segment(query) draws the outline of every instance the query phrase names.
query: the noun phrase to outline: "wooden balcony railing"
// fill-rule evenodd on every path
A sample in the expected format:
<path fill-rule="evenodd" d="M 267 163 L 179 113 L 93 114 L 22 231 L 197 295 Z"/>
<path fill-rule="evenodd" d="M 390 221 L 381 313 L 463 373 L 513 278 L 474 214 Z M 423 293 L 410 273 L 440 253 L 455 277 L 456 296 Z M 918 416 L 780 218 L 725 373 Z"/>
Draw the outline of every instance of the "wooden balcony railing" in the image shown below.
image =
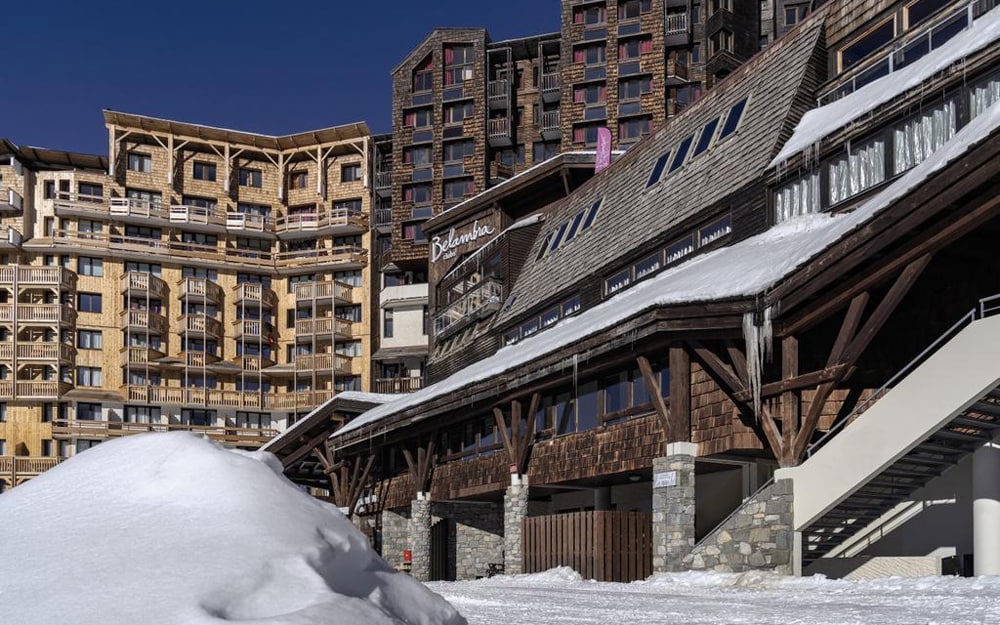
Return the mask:
<path fill-rule="evenodd" d="M 225 225 L 227 230 L 242 230 L 259 232 L 268 231 L 273 231 L 273 222 L 270 217 L 261 215 L 233 212 L 226 213 Z"/>
<path fill-rule="evenodd" d="M 12 486 L 16 486 L 54 467 L 65 459 L 61 457 L 39 457 L 17 456 L 0 456 L 0 482 L 6 482 Z"/>
<path fill-rule="evenodd" d="M 246 319 L 233 321 L 234 331 L 235 337 L 268 337 L 274 335 L 274 328 L 273 324 L 258 320 Z"/>
<path fill-rule="evenodd" d="M 122 329 L 132 329 L 147 330 L 154 334 L 166 334 L 168 331 L 168 324 L 166 318 L 159 313 L 142 310 L 127 310 L 120 313 L 121 320 L 120 324 Z"/>
<path fill-rule="evenodd" d="M 53 342 L 51 343 L 18 343 L 16 350 L 18 360 L 37 361 L 55 361 L 72 362 L 76 356 L 76 350 L 73 346 L 60 343 Z"/>
<path fill-rule="evenodd" d="M 169 222 L 177 224 L 208 225 L 217 226 L 221 228 L 225 227 L 227 222 L 225 214 L 217 209 L 186 205 L 171 205 L 169 209 Z"/>
<path fill-rule="evenodd" d="M 148 293 L 151 298 L 157 299 L 161 299 L 167 295 L 168 289 L 167 285 L 165 281 L 157 277 L 145 272 L 128 272 L 122 275 L 120 282 L 120 290 L 122 293 L 131 292 Z"/>
<path fill-rule="evenodd" d="M 356 246 L 342 245 L 329 248 L 321 248 L 281 252 L 276 255 L 278 268 L 288 268 L 318 264 L 328 264 L 363 265 L 367 263 L 366 249 Z"/>
<path fill-rule="evenodd" d="M 232 425 L 196 425 L 172 423 L 137 423 L 113 421 L 65 420 L 54 420 L 52 424 L 53 437 L 58 438 L 86 437 L 91 438 L 115 438 L 139 433 L 156 432 L 186 431 L 204 435 L 223 444 L 238 446 L 261 446 L 278 434 L 277 430 L 270 428 L 260 428 Z"/>
<path fill-rule="evenodd" d="M 156 218 L 167 220 L 169 216 L 168 210 L 164 208 L 161 202 L 132 198 L 110 198 L 108 202 L 108 206 L 107 210 L 108 214 L 118 217 L 133 217 Z"/>
<path fill-rule="evenodd" d="M 64 289 L 76 289 L 77 277 L 76 273 L 61 267 L 37 267 L 13 265 L 0 266 L 0 284 L 5 285 L 33 286 L 46 287 L 58 287 Z"/>
<path fill-rule="evenodd" d="M 342 302 L 349 302 L 353 301 L 354 293 L 351 285 L 336 281 L 319 281 L 313 282 L 296 284 L 294 293 L 297 300 L 320 299 L 325 299 L 330 298 Z"/>
<path fill-rule="evenodd" d="M 424 382 L 423 377 L 400 377 L 396 378 L 383 378 L 374 380 L 374 392 L 391 394 L 398 393 L 409 393 L 423 388 Z"/>
<path fill-rule="evenodd" d="M 296 355 L 295 360 L 295 367 L 297 371 L 328 371 L 332 370 L 344 373 L 350 373 L 351 369 L 352 357 L 339 354 L 323 353 L 325 354 L 304 354 Z"/>
<path fill-rule="evenodd" d="M 325 317 L 327 318 L 303 319 L 296 320 L 295 329 L 297 335 L 336 335 L 342 337 L 348 337 L 353 335 L 353 329 L 354 325 L 352 321 L 334 317 Z"/>
<path fill-rule="evenodd" d="M 148 364 L 164 357 L 166 355 L 161 351 L 148 347 L 132 346 L 121 350 L 126 356 L 128 364 Z"/>
<path fill-rule="evenodd" d="M 236 304 L 244 302 L 261 304 L 265 307 L 273 309 L 277 307 L 277 297 L 274 291 L 260 284 L 252 283 L 240 283 L 234 289 L 234 296 Z"/>
<path fill-rule="evenodd" d="M 333 210 L 291 214 L 280 217 L 276 220 L 276 230 L 277 234 L 302 231 L 313 231 L 328 228 L 342 228 L 351 227 L 363 230 L 367 227 L 365 216 L 363 212 L 350 209 L 331 209 Z"/>
<path fill-rule="evenodd" d="M 315 391 L 298 391 L 276 394 L 270 397 L 269 407 L 273 410 L 301 410 L 314 408 L 334 397 L 335 391 L 331 390 L 317 390 Z"/>
<path fill-rule="evenodd" d="M 128 385 L 122 388 L 122 395 L 130 402 L 148 404 L 159 404 L 189 406 L 201 406 L 219 408 L 230 408 L 264 410 L 268 408 L 268 394 L 260 391 L 247 391 L 138 385 Z"/>
<path fill-rule="evenodd" d="M 17 399 L 56 399 L 71 389 L 72 385 L 64 382 L 50 381 L 25 381 L 15 380 L 13 383 L 13 392 Z M 5 392 L 2 384 L 0 384 L 0 395 L 10 397 Z"/>
<path fill-rule="evenodd" d="M 7 322 L 13 322 L 16 314 L 17 321 L 24 323 L 59 324 L 67 324 L 71 325 L 76 323 L 77 315 L 76 310 L 66 305 L 56 304 L 18 304 L 15 311 L 15 304 L 0 304 L 0 321 Z"/>
<path fill-rule="evenodd" d="M 180 316 L 181 333 L 204 334 L 219 338 L 223 338 L 223 327 L 221 322 L 216 319 L 203 314 L 190 314 Z"/>
<path fill-rule="evenodd" d="M 559 91 L 561 88 L 561 77 L 559 73 L 543 73 L 540 78 L 540 87 L 543 92 Z"/>
<path fill-rule="evenodd" d="M 195 298 L 200 300 L 204 299 L 217 304 L 223 302 L 223 288 L 209 279 L 188 277 L 182 279 L 179 285 L 178 297 L 183 300 L 186 297 Z"/>

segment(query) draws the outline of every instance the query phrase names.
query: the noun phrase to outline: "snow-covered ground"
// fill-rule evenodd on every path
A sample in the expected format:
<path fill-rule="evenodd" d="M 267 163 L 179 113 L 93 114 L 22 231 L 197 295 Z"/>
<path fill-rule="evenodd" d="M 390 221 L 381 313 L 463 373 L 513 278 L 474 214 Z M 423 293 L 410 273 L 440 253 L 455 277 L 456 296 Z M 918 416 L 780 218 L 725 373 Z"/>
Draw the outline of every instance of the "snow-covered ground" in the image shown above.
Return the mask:
<path fill-rule="evenodd" d="M 785 577 L 761 573 L 732 574 L 702 573 L 663 574 L 634 584 L 600 583 L 580 580 L 577 574 L 565 568 L 536 575 L 500 577 L 472 582 L 436 582 L 428 585 L 458 608 L 472 625 L 626 624 L 631 625 L 709 624 L 798 625 L 990 625 L 1000 623 L 1000 577 L 971 579 L 944 577 L 916 579 L 894 578 L 863 582 Z"/>
<path fill-rule="evenodd" d="M 371 550 L 366 540 L 337 509 L 304 493 L 281 475 L 281 465 L 272 454 L 231 451 L 187 433 L 136 435 L 108 442 L 78 455 L 28 483 L 0 496 L 0 625 L 201 625 L 251 622 L 258 625 L 462 625 L 466 622 L 447 604 L 406 575 L 397 573 Z"/>

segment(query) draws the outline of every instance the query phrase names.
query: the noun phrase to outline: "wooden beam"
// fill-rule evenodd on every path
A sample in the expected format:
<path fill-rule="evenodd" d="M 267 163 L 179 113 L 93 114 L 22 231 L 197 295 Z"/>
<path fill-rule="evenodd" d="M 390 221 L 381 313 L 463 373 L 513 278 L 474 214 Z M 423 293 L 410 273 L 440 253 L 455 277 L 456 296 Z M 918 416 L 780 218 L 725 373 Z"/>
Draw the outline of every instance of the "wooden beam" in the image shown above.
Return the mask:
<path fill-rule="evenodd" d="M 782 466 L 790 466 L 790 459 L 786 456 L 794 447 L 795 437 L 798 430 L 798 421 L 800 417 L 800 404 L 798 391 L 788 390 L 781 394 L 779 400 L 782 425 Z M 787 336 L 782 341 L 782 379 L 789 379 L 798 376 L 799 368 L 799 355 L 798 340 L 793 336 Z"/>
<path fill-rule="evenodd" d="M 788 391 L 810 388 L 837 378 L 843 374 L 842 370 L 847 368 L 843 365 L 837 365 L 820 370 L 800 375 L 762 385 L 761 390 L 761 398 L 771 398 Z M 748 402 L 752 399 L 750 393 L 744 390 L 737 393 L 737 397 L 744 402 Z"/>
<path fill-rule="evenodd" d="M 744 385 L 748 384 L 748 376 L 746 364 L 746 357 L 744 353 L 730 341 L 726 341 L 726 347 L 734 370 L 739 379 L 743 382 Z"/>
<path fill-rule="evenodd" d="M 516 463 L 516 457 L 509 437 L 507 433 L 506 422 L 502 410 L 498 407 L 494 407 L 493 411 L 496 425 L 500 434 L 503 445 L 511 464 Z"/>
<path fill-rule="evenodd" d="M 724 385 L 723 389 L 731 398 L 736 399 L 736 394 L 746 388 L 744 384 L 734 372 L 713 352 L 696 341 L 692 341 L 690 344 L 695 354 L 708 371 L 716 377 L 718 381 L 722 381 Z"/>
<path fill-rule="evenodd" d="M 531 398 L 527 420 L 527 430 L 524 434 L 524 444 L 521 449 L 517 464 L 518 474 L 523 475 L 527 474 L 530 453 L 534 443 L 534 438 L 538 408 L 541 402 L 541 395 L 538 393 L 534 393 Z"/>
<path fill-rule="evenodd" d="M 680 345 L 669 347 L 670 391 L 669 389 L 670 408 L 667 414 L 669 426 L 667 442 L 691 442 L 691 374 L 690 357 Z"/>
<path fill-rule="evenodd" d="M 333 466 L 325 455 L 319 449 L 314 447 L 311 452 L 313 456 L 317 458 L 323 467 L 325 472 L 328 474 L 333 471 Z"/>
<path fill-rule="evenodd" d="M 650 364 L 649 360 L 644 356 L 639 355 L 636 359 L 645 383 L 647 389 L 647 393 L 651 396 L 655 410 L 666 440 L 670 441 L 671 437 L 669 411 L 663 399 L 661 389 Z"/>
<path fill-rule="evenodd" d="M 310 454 L 315 447 L 329 438 L 331 432 L 324 431 L 313 437 L 306 442 L 294 452 L 286 457 L 281 459 L 282 464 L 286 468 L 302 459 Z"/>

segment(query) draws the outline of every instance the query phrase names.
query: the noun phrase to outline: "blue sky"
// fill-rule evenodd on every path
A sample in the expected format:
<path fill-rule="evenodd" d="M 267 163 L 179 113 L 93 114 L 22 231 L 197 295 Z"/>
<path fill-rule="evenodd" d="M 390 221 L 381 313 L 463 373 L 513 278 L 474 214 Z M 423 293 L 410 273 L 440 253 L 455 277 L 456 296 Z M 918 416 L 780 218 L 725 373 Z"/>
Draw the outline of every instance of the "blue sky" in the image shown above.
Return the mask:
<path fill-rule="evenodd" d="M 0 135 L 20 144 L 102 154 L 107 152 L 107 135 L 101 112 L 103 108 L 269 134 L 283 134 L 365 120 L 375 133 L 391 130 L 391 70 L 435 26 L 486 26 L 494 41 L 559 30 L 558 0 L 418 0 L 353 1 L 179 0 L 160 1 L 68 0 L 7 0 L 4 12 L 4 61 L 0 66 Z"/>

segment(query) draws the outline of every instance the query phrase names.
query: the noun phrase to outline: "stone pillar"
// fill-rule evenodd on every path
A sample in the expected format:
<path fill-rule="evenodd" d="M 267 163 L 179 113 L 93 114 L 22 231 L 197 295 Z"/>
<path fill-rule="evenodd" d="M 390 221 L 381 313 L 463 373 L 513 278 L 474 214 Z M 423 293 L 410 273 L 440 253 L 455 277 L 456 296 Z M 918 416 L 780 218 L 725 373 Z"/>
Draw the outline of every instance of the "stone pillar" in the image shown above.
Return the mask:
<path fill-rule="evenodd" d="M 504 494 L 504 572 L 509 575 L 522 573 L 522 521 L 527 515 L 529 489 L 527 476 L 511 475 L 511 485 Z"/>
<path fill-rule="evenodd" d="M 683 571 L 682 561 L 691 551 L 695 544 L 695 458 L 697 451 L 697 444 L 681 442 L 668 444 L 665 457 L 653 459 L 653 572 Z"/>
<path fill-rule="evenodd" d="M 991 442 L 978 449 L 973 456 L 973 534 L 974 572 L 975 576 L 990 575 L 1000 575 L 1000 442 Z"/>
<path fill-rule="evenodd" d="M 430 493 L 417 493 L 416 499 L 411 502 L 410 537 L 410 548 L 412 552 L 412 560 L 411 575 L 420 582 L 430 581 L 431 553 L 431 532 L 432 518 Z"/>

